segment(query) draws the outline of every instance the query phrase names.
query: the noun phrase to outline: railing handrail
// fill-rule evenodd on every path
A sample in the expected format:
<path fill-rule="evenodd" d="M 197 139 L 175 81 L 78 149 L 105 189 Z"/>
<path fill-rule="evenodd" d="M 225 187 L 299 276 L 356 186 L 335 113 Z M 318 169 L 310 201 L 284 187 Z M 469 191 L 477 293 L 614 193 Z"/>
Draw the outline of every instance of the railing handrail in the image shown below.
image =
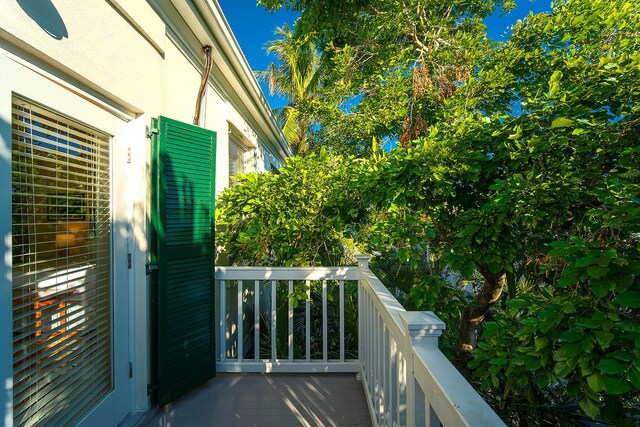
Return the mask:
<path fill-rule="evenodd" d="M 292 280 L 296 281 L 305 280 L 358 280 L 359 276 L 359 270 L 357 266 L 331 267 L 242 267 L 215 267 L 215 280 Z"/>
<path fill-rule="evenodd" d="M 370 269 L 367 268 L 362 270 L 362 278 L 368 286 L 363 287 L 363 290 L 373 296 L 373 301 L 380 310 L 380 314 L 394 329 L 394 333 L 398 335 L 404 335 L 404 330 L 401 317 L 401 313 L 407 312 L 404 308 Z"/>
<path fill-rule="evenodd" d="M 433 346 L 414 347 L 414 377 L 426 395 L 426 400 L 430 402 L 443 425 L 490 426 L 497 427 L 506 425 L 502 420 L 475 390 L 437 347 Z"/>

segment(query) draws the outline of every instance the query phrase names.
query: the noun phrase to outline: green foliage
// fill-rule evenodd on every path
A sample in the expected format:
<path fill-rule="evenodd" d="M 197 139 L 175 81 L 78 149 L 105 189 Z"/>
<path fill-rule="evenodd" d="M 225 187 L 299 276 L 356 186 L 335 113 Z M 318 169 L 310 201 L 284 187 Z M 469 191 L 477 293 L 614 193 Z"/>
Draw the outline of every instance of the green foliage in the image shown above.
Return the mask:
<path fill-rule="evenodd" d="M 460 314 L 463 307 L 469 303 L 469 295 L 455 284 L 450 283 L 441 275 L 435 276 L 419 277 L 411 288 L 403 304 L 407 310 L 426 311 L 433 311 L 447 326 L 439 342 L 439 347 L 449 359 L 454 359 L 457 352 L 459 340 L 458 329 L 459 331 Z"/>
<path fill-rule="evenodd" d="M 354 159 L 320 152 L 303 158 L 297 157 L 289 158 L 279 174 L 249 174 L 239 177 L 237 185 L 224 191 L 218 200 L 216 208 L 217 231 L 216 238 L 218 247 L 224 247 L 232 264 L 247 265 L 312 266 L 319 265 L 342 265 L 353 263 L 353 238 L 345 233 L 347 222 L 362 215 L 354 194 L 347 191 L 349 183 L 348 171 L 360 167 Z"/>
<path fill-rule="evenodd" d="M 640 353 L 638 320 L 639 204 L 637 135 L 640 109 L 638 103 L 640 72 L 636 31 L 640 22 L 637 7 L 628 2 L 593 1 L 559 4 L 551 15 L 531 16 L 517 27 L 511 40 L 496 52 L 495 64 L 483 70 L 477 82 L 468 86 L 473 92 L 488 84 L 501 100 L 478 100 L 478 107 L 493 115 L 487 123 L 499 123 L 490 134 L 504 144 L 491 147 L 492 158 L 501 164 L 482 211 L 497 217 L 522 244 L 529 254 L 549 254 L 541 258 L 546 275 L 540 277 L 544 284 L 536 293 L 522 293 L 507 303 L 508 311 L 496 315 L 496 323 L 488 324 L 472 365 L 485 386 L 492 387 L 503 410 L 518 404 L 518 397 L 526 396 L 530 408 L 540 401 L 541 390 L 558 383 L 566 384 L 567 397 L 575 399 L 586 415 L 620 423 L 622 414 L 633 414 L 637 407 L 639 390 L 637 381 Z M 475 238 L 482 228 L 470 225 L 463 234 Z M 499 112 L 517 101 L 522 111 Z M 525 67 L 528 79 L 519 78 Z M 506 241 L 518 249 L 514 238 Z"/>
<path fill-rule="evenodd" d="M 483 339 L 478 345 L 475 358 L 470 365 L 482 380 L 482 385 L 493 389 L 494 404 L 510 419 L 519 405 L 527 407 L 533 420 L 544 408 L 538 406 L 543 391 L 556 383 L 564 384 L 566 389 L 565 403 L 570 397 L 574 399 L 589 417 L 596 417 L 602 408 L 601 417 L 606 421 L 619 421 L 623 413 L 634 414 L 637 402 L 640 347 L 636 342 L 639 330 L 634 318 L 638 313 L 632 313 L 608 298 L 598 298 L 592 294 L 581 292 L 578 285 L 553 291 L 547 286 L 534 293 L 523 293 L 507 303 L 508 309 L 496 316 L 494 321 L 486 324 Z"/>
<path fill-rule="evenodd" d="M 280 205 L 268 194 L 282 194 L 294 201 L 301 186 L 297 169 L 324 170 L 322 165 L 292 163 L 287 184 L 270 176 L 246 191 L 262 200 L 228 223 L 245 222 L 228 241 L 232 251 L 253 253 L 246 261 L 306 265 L 336 262 L 344 253 L 344 230 L 367 250 L 381 252 L 380 270 L 389 277 L 402 277 L 401 285 L 415 306 L 431 307 L 430 291 L 457 300 L 438 280 L 439 273 L 424 270 L 424 251 L 469 278 L 481 271 L 485 282 L 468 308 L 492 305 L 493 322 L 486 323 L 471 365 L 494 405 L 510 422 L 535 424 L 548 415 L 564 421 L 562 411 L 621 423 L 638 408 L 640 288 L 639 284 L 640 132 L 640 9 L 631 0 L 556 1 L 553 12 L 533 15 L 516 24 L 511 39 L 492 47 L 483 37 L 482 18 L 492 11 L 492 2 L 452 0 L 435 5 L 417 0 L 373 1 L 260 0 L 267 8 L 287 7 L 301 11 L 300 32 L 313 35 L 322 50 L 327 78 L 321 92 L 299 107 L 320 122 L 314 141 L 342 152 L 366 153 L 371 156 L 362 162 L 349 159 L 325 172 L 328 179 L 308 182 L 315 192 L 324 184 L 330 196 L 319 200 L 317 212 L 304 203 Z M 385 156 L 368 147 L 394 137 L 402 147 Z M 282 230 L 289 222 L 304 234 L 298 247 L 296 233 Z M 457 306 L 441 311 L 453 321 Z M 509 283 L 510 295 L 500 297 L 504 283 Z M 529 288 L 518 287 L 524 274 Z"/>
<path fill-rule="evenodd" d="M 511 2 L 454 0 L 433 3 L 422 0 L 340 0 L 318 1 L 299 0 L 287 1 L 258 0 L 270 11 L 283 7 L 302 12 L 296 23 L 296 30 L 303 34 L 313 34 L 323 54 L 323 85 L 318 94 L 305 105 L 304 109 L 322 125 L 316 131 L 314 143 L 354 153 L 368 152 L 371 138 L 375 137 L 382 141 L 398 139 L 401 145 L 410 145 L 412 139 L 439 119 L 438 110 L 444 100 L 453 94 L 458 86 L 471 76 L 475 62 L 486 55 L 491 44 L 485 37 L 483 19 L 496 8 L 510 9 Z"/>

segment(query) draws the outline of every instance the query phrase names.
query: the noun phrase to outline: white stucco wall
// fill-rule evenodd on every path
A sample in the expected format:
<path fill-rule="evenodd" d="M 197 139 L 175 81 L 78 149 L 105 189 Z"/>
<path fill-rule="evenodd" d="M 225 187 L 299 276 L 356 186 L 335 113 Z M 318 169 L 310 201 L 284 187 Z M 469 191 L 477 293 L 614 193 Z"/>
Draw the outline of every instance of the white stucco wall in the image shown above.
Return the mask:
<path fill-rule="evenodd" d="M 49 2 L 2 0 L 2 12 L 0 16 L 0 40 L 4 39 L 6 48 L 19 56 L 33 55 L 33 59 L 42 60 L 42 67 L 79 89 L 91 94 L 111 105 L 129 118 L 145 115 L 148 121 L 151 117 L 163 115 L 188 123 L 192 121 L 197 91 L 200 84 L 202 57 L 189 58 L 205 42 L 196 37 L 168 1 L 157 1 L 174 22 L 169 26 L 145 0 L 111 1 L 127 12 L 129 21 L 109 1 L 99 0 L 59 0 L 54 2 L 51 10 L 42 7 Z M 232 124 L 249 141 L 257 147 L 259 141 L 272 142 L 280 136 L 265 134 L 253 108 L 247 102 L 247 96 L 239 96 L 237 80 L 229 70 L 229 61 L 214 42 L 214 65 L 209 87 L 204 102 L 201 126 L 218 132 L 218 160 L 217 187 L 218 192 L 228 184 L 228 172 L 225 167 L 228 158 L 227 143 L 228 122 Z"/>

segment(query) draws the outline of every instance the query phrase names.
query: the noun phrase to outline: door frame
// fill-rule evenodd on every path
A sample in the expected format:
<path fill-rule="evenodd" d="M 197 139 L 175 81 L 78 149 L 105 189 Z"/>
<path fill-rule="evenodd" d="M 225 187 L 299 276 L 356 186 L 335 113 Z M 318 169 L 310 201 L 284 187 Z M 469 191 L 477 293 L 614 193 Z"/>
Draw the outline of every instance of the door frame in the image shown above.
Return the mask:
<path fill-rule="evenodd" d="M 8 172 L 3 167 L 2 182 L 11 183 L 11 101 L 14 94 L 25 98 L 96 128 L 112 136 L 110 145 L 112 246 L 111 251 L 112 309 L 112 357 L 113 389 L 78 423 L 92 426 L 113 425 L 119 423 L 132 409 L 133 399 L 131 381 L 129 377 L 129 362 L 132 358 L 130 341 L 131 329 L 130 308 L 131 302 L 127 252 L 132 245 L 130 195 L 128 185 L 130 172 L 127 163 L 128 150 L 125 136 L 128 132 L 129 123 L 122 119 L 123 113 L 116 114 L 114 109 L 101 102 L 86 92 L 61 80 L 23 59 L 3 50 L 0 45 L 0 67 L 3 77 L 0 81 L 0 159 L 9 165 Z M 0 412 L 0 419 L 6 425 L 13 425 L 12 381 L 13 363 L 11 358 L 2 358 L 0 364 L 0 380 L 6 388 L 0 394 Z M 10 290 L 11 278 L 11 213 L 9 208 L 0 217 L 0 231 L 5 238 L 5 261 L 1 267 L 0 288 Z M 0 320 L 12 319 L 11 291 L 7 296 L 0 294 Z M 12 354 L 11 328 L 1 328 L 7 330 L 0 333 L 0 348 L 3 354 Z M 0 201 L 5 206 L 11 206 L 11 190 L 9 185 L 3 185 L 0 195 Z"/>

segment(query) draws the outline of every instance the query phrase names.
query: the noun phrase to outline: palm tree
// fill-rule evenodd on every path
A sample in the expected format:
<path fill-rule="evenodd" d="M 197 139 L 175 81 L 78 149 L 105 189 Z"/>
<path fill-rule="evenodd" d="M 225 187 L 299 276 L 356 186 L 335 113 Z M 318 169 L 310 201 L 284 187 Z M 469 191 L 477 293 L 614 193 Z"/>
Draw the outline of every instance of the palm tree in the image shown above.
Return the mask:
<path fill-rule="evenodd" d="M 271 63 L 266 71 L 255 72 L 258 79 L 267 82 L 272 96 L 276 94 L 285 98 L 289 102 L 286 106 L 276 109 L 276 115 L 285 137 L 296 154 L 305 154 L 308 150 L 308 139 L 311 126 L 310 116 L 299 109 L 307 101 L 312 99 L 319 86 L 320 80 L 319 66 L 320 62 L 320 56 L 312 39 L 312 35 L 307 34 L 302 36 L 293 32 L 286 24 L 277 28 L 274 34 L 281 37 L 266 44 L 268 54 L 274 53 L 277 58 L 276 63 Z"/>

